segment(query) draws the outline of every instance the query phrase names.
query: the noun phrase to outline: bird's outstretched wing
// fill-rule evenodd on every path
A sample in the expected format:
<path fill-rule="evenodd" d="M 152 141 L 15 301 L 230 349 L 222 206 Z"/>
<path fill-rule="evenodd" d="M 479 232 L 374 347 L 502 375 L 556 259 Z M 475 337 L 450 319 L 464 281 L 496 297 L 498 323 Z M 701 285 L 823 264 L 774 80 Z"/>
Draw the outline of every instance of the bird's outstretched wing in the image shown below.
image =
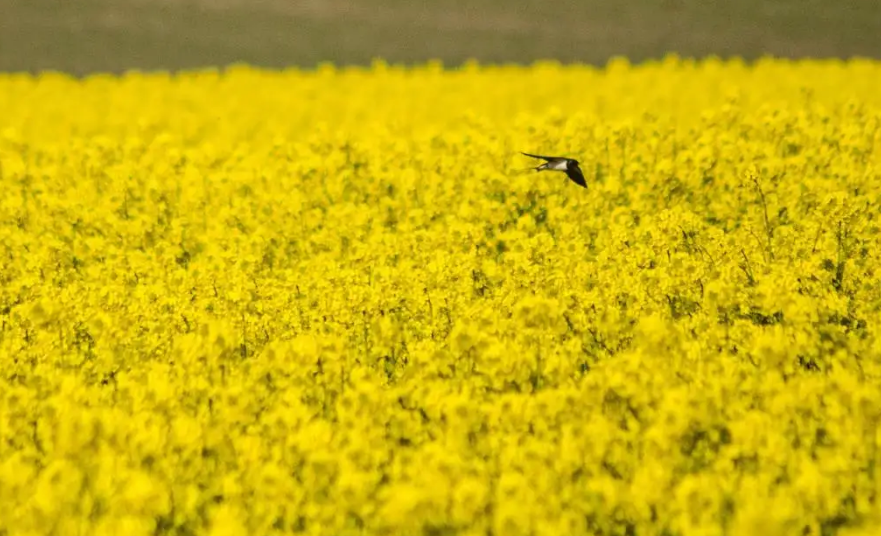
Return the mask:
<path fill-rule="evenodd" d="M 557 157 L 543 156 L 531 154 L 523 152 L 520 153 L 523 154 L 523 155 L 548 161 L 563 159 L 566 159 L 563 157 Z"/>
<path fill-rule="evenodd" d="M 585 179 L 581 170 L 576 164 L 567 169 L 567 174 L 570 179 L 577 184 L 585 188 L 587 187 Z"/>

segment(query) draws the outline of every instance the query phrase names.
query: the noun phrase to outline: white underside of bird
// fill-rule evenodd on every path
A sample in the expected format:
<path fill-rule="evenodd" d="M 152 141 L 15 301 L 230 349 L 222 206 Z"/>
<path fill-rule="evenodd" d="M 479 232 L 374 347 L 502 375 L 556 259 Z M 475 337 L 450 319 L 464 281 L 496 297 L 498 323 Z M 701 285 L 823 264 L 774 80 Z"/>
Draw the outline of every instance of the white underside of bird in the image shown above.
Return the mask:
<path fill-rule="evenodd" d="M 547 169 L 554 170 L 562 171 L 566 171 L 567 169 L 567 162 L 565 161 L 557 161 L 559 162 L 555 162 L 549 163 L 547 165 Z"/>

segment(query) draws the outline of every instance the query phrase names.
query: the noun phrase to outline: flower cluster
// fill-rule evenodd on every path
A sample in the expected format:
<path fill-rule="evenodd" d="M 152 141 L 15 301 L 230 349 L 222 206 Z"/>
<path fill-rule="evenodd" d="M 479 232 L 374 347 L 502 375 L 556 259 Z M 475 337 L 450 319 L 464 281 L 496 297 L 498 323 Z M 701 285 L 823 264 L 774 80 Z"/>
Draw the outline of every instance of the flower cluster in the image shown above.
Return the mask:
<path fill-rule="evenodd" d="M 693 61 L 671 57 L 635 67 L 620 59 L 601 69 L 541 63 L 526 67 L 469 65 L 453 70 L 437 65 L 273 71 L 250 69 L 74 78 L 53 74 L 0 77 L 0 535 L 230 535 L 270 534 L 589 535 L 869 534 L 881 521 L 881 273 L 881 63 L 869 61 Z M 572 156 L 580 160 L 589 188 L 575 186 L 561 173 L 520 173 L 534 163 L 518 152 Z"/>

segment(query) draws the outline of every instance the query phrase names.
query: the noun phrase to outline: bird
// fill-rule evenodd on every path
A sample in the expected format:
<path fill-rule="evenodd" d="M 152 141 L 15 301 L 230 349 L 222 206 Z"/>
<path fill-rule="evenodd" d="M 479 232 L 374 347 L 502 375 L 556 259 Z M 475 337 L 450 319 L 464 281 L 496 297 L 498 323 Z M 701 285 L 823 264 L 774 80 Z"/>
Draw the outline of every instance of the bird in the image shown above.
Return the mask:
<path fill-rule="evenodd" d="M 523 152 L 521 154 L 534 158 L 545 160 L 547 162 L 533 169 L 536 171 L 550 170 L 551 171 L 564 171 L 571 180 L 580 186 L 586 188 L 587 185 L 578 161 L 574 159 L 566 157 L 553 157 L 536 155 Z"/>

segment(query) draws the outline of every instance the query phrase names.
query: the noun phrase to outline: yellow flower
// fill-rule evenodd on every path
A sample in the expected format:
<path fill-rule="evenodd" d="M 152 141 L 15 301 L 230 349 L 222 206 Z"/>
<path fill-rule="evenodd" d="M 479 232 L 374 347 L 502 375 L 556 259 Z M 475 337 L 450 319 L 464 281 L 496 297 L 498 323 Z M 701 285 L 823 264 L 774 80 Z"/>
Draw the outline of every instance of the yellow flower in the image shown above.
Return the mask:
<path fill-rule="evenodd" d="M 585 534 L 816 534 L 833 531 L 869 534 L 881 516 L 877 502 L 881 339 L 878 332 L 880 63 L 876 61 L 695 60 L 671 57 L 638 65 L 620 57 L 601 69 L 543 61 L 531 66 L 374 66 L 272 71 L 242 66 L 216 71 L 91 76 L 81 81 L 60 74 L 0 75 L 0 260 L 0 534 Z M 582 190 L 559 172 L 518 173 L 534 163 L 519 152 L 577 157 L 589 185 Z"/>

